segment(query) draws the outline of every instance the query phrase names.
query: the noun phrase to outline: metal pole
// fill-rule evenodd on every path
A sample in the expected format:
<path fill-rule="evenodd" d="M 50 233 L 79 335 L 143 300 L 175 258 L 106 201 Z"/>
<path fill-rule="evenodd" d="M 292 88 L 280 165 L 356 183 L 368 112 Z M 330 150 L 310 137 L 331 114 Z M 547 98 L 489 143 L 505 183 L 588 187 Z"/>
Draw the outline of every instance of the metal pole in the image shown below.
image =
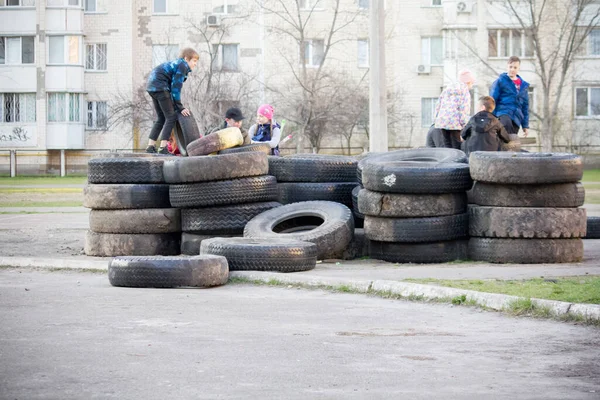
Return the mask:
<path fill-rule="evenodd" d="M 62 177 L 66 176 L 66 170 L 65 155 L 65 151 L 66 150 L 62 149 L 60 151 L 60 176 Z"/>
<path fill-rule="evenodd" d="M 385 19 L 384 0 L 371 0 L 370 23 L 370 120 L 370 132 L 369 145 L 370 151 L 384 152 L 388 150 L 387 111 L 387 98 L 385 64 Z"/>
<path fill-rule="evenodd" d="M 9 151 L 10 155 L 10 177 L 16 177 L 16 150 L 11 150 Z"/>

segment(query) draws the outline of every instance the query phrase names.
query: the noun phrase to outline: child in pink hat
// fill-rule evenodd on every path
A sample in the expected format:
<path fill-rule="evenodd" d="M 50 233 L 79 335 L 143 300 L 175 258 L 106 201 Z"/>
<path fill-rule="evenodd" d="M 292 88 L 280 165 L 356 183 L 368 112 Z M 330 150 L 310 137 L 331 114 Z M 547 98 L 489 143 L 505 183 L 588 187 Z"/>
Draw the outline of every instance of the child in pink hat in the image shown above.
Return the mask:
<path fill-rule="evenodd" d="M 252 143 L 268 143 L 271 147 L 271 155 L 279 155 L 279 145 L 281 134 L 281 126 L 273 119 L 274 109 L 270 104 L 263 104 L 258 108 L 256 122 L 249 130 L 249 134 Z"/>

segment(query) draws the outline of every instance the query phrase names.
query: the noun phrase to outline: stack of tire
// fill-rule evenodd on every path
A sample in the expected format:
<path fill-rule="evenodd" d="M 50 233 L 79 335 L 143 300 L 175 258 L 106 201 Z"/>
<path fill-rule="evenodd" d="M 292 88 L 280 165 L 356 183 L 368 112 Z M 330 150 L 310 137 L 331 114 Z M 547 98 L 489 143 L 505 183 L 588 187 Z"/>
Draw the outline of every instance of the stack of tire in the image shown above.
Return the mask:
<path fill-rule="evenodd" d="M 170 184 L 169 197 L 172 206 L 181 209 L 181 227 L 182 231 L 181 254 L 198 255 L 202 240 L 218 236 L 242 236 L 246 223 L 256 215 L 281 205 L 276 201 L 276 179 L 268 174 L 268 157 L 264 152 L 251 151 L 211 156 L 173 157 L 164 162 L 164 173 L 165 181 Z"/>
<path fill-rule="evenodd" d="M 123 154 L 113 153 L 88 161 L 88 183 L 84 188 L 84 207 L 90 208 L 90 229 L 86 234 L 84 249 L 85 254 L 92 256 L 136 256 L 175 255 L 180 253 L 180 210 L 171 207 L 169 200 L 169 186 L 165 184 L 163 174 L 163 163 L 169 156 L 127 153 Z"/>
<path fill-rule="evenodd" d="M 470 195 L 472 204 L 469 208 L 469 230 L 470 234 L 469 253 L 471 259 L 496 263 L 556 263 L 577 262 L 583 259 L 583 238 L 586 234 L 586 210 L 580 207 L 584 201 L 585 193 L 580 181 L 583 174 L 583 164 L 580 156 L 568 153 L 527 153 L 475 152 L 470 155 L 471 175 L 475 183 Z"/>
<path fill-rule="evenodd" d="M 361 160 L 363 189 L 358 193 L 358 211 L 364 215 L 364 233 L 369 242 L 369 253 L 372 258 L 399 263 L 440 263 L 466 258 L 468 245 L 468 221 L 466 192 L 472 185 L 465 154 L 461 150 L 438 148 L 424 148 L 420 149 L 403 150 L 373 155 Z"/>

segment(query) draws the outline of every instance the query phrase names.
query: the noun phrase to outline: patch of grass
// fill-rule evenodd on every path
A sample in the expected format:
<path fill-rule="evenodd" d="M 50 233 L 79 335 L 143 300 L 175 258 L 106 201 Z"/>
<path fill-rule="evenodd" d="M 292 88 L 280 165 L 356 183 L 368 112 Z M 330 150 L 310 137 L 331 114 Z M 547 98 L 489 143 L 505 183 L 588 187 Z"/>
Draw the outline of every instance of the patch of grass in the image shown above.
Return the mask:
<path fill-rule="evenodd" d="M 43 185 L 50 184 L 54 185 L 69 184 L 85 184 L 87 181 L 87 175 L 73 175 L 71 176 L 62 177 L 54 176 L 18 176 L 13 178 L 9 177 L 0 177 L 0 185 L 12 185 L 16 186 L 21 185 Z"/>
<path fill-rule="evenodd" d="M 0 209 L 3 207 L 81 207 L 83 202 L 79 201 L 46 201 L 48 202 L 42 201 L 23 201 L 19 202 L 0 202 Z"/>
<path fill-rule="evenodd" d="M 549 307 L 547 307 L 534 304 L 531 299 L 517 299 L 509 304 L 505 309 L 505 311 L 513 315 L 518 316 L 530 316 L 538 318 L 549 318 L 553 317 L 553 313 Z"/>
<path fill-rule="evenodd" d="M 587 182 L 585 181 L 592 182 L 600 182 L 600 169 L 595 169 L 591 170 L 585 170 L 583 174 L 582 181 L 583 182 Z"/>
<path fill-rule="evenodd" d="M 588 190 L 586 187 L 585 199 L 585 203 L 588 204 L 600 204 L 600 190 Z"/>
<path fill-rule="evenodd" d="M 538 278 L 527 280 L 448 280 L 426 279 L 406 279 L 405 281 L 417 283 L 433 284 L 461 289 L 478 291 L 492 293 L 498 293 L 518 296 L 528 298 L 537 298 L 577 303 L 600 304 L 600 277 L 581 276 L 579 277 L 572 277 L 549 279 Z"/>
<path fill-rule="evenodd" d="M 75 193 L 83 193 L 83 189 L 79 188 L 36 188 L 21 187 L 17 188 L 0 188 L 0 193 L 14 194 L 15 193 Z"/>
<path fill-rule="evenodd" d="M 30 214 L 51 214 L 55 213 L 66 214 L 80 214 L 87 213 L 87 211 L 33 211 L 16 211 L 12 212 L 8 211 L 0 211 L 0 215 L 9 215 Z M 2 209 L 0 206 L 0 210 Z"/>

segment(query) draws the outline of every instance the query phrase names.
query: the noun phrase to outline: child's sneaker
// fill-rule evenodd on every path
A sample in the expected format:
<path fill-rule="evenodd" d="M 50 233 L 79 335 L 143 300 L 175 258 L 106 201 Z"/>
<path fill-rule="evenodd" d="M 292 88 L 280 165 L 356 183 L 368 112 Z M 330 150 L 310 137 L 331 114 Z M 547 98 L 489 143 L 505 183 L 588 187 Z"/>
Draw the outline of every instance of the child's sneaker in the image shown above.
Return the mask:
<path fill-rule="evenodd" d="M 156 152 L 156 147 L 153 145 L 148 145 L 148 146 L 145 151 L 147 153 L 156 153 L 157 151 Z"/>
<path fill-rule="evenodd" d="M 170 155 L 172 154 L 170 153 L 169 153 L 167 148 L 165 147 L 160 147 L 157 153 L 157 154 Z"/>

